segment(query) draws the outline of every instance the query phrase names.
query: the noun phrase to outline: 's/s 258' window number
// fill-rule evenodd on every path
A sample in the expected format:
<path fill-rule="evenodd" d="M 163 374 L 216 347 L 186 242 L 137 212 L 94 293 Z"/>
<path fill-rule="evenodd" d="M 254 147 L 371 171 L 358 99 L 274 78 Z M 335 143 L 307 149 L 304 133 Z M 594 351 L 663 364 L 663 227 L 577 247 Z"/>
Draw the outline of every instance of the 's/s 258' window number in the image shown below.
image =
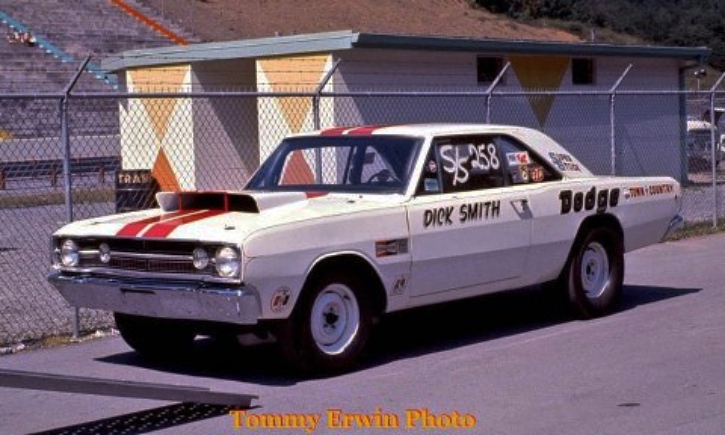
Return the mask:
<path fill-rule="evenodd" d="M 443 161 L 443 170 L 448 173 L 454 175 L 452 185 L 464 184 L 468 182 L 471 170 L 488 171 L 492 169 L 496 170 L 500 168 L 500 161 L 498 157 L 496 148 L 493 143 L 476 145 L 472 144 L 458 145 L 445 145 L 440 148 L 440 154 Z"/>

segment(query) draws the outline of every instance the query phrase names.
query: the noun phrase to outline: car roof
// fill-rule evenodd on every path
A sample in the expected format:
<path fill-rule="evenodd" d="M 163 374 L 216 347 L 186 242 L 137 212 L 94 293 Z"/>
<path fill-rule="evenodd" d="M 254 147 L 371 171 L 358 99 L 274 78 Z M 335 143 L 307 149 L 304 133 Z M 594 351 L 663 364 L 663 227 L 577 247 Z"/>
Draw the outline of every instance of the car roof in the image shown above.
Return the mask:
<path fill-rule="evenodd" d="M 579 170 L 558 170 L 564 175 L 575 178 L 588 177 L 593 174 L 567 150 L 547 135 L 536 129 L 521 126 L 497 124 L 463 123 L 420 123 L 418 124 L 383 125 L 346 126 L 326 128 L 320 130 L 297 134 L 289 137 L 344 136 L 356 136 L 389 135 L 429 138 L 439 136 L 479 134 L 503 134 L 510 135 L 524 142 L 542 156 L 554 156 L 547 158 L 552 159 L 563 155 L 573 160 L 574 166 Z"/>
<path fill-rule="evenodd" d="M 351 135 L 355 136 L 366 135 L 397 135 L 422 137 L 455 134 L 470 134 L 510 132 L 513 130 L 533 130 L 528 128 L 519 126 L 487 124 L 465 123 L 420 123 L 417 124 L 379 125 L 347 126 L 333 127 L 300 134 L 293 136 L 332 136 Z"/>

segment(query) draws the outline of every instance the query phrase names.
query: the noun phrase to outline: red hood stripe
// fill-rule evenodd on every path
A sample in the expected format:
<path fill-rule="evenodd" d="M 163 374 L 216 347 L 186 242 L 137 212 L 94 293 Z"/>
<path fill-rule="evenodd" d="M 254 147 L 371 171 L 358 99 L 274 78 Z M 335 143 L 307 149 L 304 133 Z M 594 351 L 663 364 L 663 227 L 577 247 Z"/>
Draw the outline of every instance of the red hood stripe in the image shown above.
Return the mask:
<path fill-rule="evenodd" d="M 350 127 L 335 127 L 337 128 L 332 128 L 321 131 L 320 134 L 322 136 L 336 136 L 341 135 L 346 131 L 350 129 Z"/>
<path fill-rule="evenodd" d="M 348 132 L 348 135 L 370 135 L 376 130 L 382 128 L 382 126 L 376 125 L 367 125 L 369 126 L 364 126 L 352 129 Z"/>
<path fill-rule="evenodd" d="M 149 225 L 160 222 L 164 220 L 173 219 L 193 211 L 186 210 L 184 211 L 178 211 L 148 218 L 127 224 L 116 233 L 116 237 L 135 237 Z"/>
<path fill-rule="evenodd" d="M 311 199 L 328 195 L 328 193 L 326 192 L 306 192 L 305 195 L 307 199 Z"/>
<path fill-rule="evenodd" d="M 371 135 L 374 131 L 386 127 L 382 125 L 366 125 L 368 126 L 348 127 L 338 127 L 322 130 L 320 133 L 321 136 L 329 136 L 352 135 Z"/>
<path fill-rule="evenodd" d="M 180 226 L 198 221 L 204 219 L 226 213 L 224 210 L 207 210 L 202 212 L 167 221 L 157 223 L 147 230 L 143 235 L 143 237 L 154 238 L 164 238 L 171 234 L 174 230 Z"/>

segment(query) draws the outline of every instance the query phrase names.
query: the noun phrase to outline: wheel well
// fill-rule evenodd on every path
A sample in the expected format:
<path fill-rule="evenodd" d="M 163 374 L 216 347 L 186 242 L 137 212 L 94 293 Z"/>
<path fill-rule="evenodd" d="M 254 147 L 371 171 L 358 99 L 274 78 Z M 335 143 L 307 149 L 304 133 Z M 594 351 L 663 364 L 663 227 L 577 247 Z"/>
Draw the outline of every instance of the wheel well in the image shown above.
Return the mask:
<path fill-rule="evenodd" d="M 587 217 L 582 223 L 577 234 L 577 242 L 581 238 L 585 236 L 587 232 L 595 228 L 604 227 L 608 228 L 616 232 L 621 238 L 623 235 L 623 230 L 620 223 L 616 217 L 610 214 L 595 214 Z"/>
<path fill-rule="evenodd" d="M 370 291 L 370 295 L 374 314 L 377 316 L 384 313 L 387 304 L 384 286 L 378 274 L 369 262 L 359 256 L 352 254 L 343 254 L 336 256 L 326 258 L 315 264 L 307 278 L 303 287 L 304 292 L 307 288 L 309 283 L 313 281 L 317 277 L 329 270 L 334 270 L 338 272 L 342 270 L 354 275 L 362 281 Z"/>
<path fill-rule="evenodd" d="M 605 227 L 610 229 L 618 234 L 623 244 L 623 230 L 620 223 L 616 217 L 610 214 L 598 214 L 589 216 L 583 220 L 575 237 L 570 247 L 567 259 L 556 281 L 561 282 L 567 269 L 567 266 L 572 259 L 578 247 L 591 229 Z"/>
<path fill-rule="evenodd" d="M 588 233 L 588 232 L 596 228 L 602 228 L 602 227 L 610 229 L 615 232 L 619 236 L 622 243 L 624 243 L 623 238 L 623 230 L 620 223 L 616 217 L 610 214 L 597 214 L 586 217 L 581 224 L 570 250 L 570 257 L 576 249 Z"/>

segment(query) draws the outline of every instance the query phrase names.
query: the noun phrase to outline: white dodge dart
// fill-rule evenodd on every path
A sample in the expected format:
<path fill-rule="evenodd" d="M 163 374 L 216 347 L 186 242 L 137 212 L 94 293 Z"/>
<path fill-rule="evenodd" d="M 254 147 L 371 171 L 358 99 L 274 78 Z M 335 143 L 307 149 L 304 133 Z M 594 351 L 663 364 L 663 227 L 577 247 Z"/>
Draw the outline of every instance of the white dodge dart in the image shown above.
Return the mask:
<path fill-rule="evenodd" d="M 658 242 L 680 225 L 681 185 L 670 177 L 595 177 L 584 165 L 551 138 L 533 129 L 513 126 L 453 124 L 412 125 L 335 128 L 286 137 L 240 191 L 164 192 L 157 194 L 158 208 L 74 222 L 58 230 L 52 237 L 53 272 L 48 279 L 72 306 L 113 311 L 121 336 L 136 351 L 155 358 L 188 349 L 197 335 L 272 333 L 290 361 L 301 369 L 326 371 L 347 370 L 360 358 L 375 319 L 394 311 L 551 282 L 565 293 L 578 316 L 586 318 L 604 315 L 615 307 L 623 287 L 624 253 Z"/>

